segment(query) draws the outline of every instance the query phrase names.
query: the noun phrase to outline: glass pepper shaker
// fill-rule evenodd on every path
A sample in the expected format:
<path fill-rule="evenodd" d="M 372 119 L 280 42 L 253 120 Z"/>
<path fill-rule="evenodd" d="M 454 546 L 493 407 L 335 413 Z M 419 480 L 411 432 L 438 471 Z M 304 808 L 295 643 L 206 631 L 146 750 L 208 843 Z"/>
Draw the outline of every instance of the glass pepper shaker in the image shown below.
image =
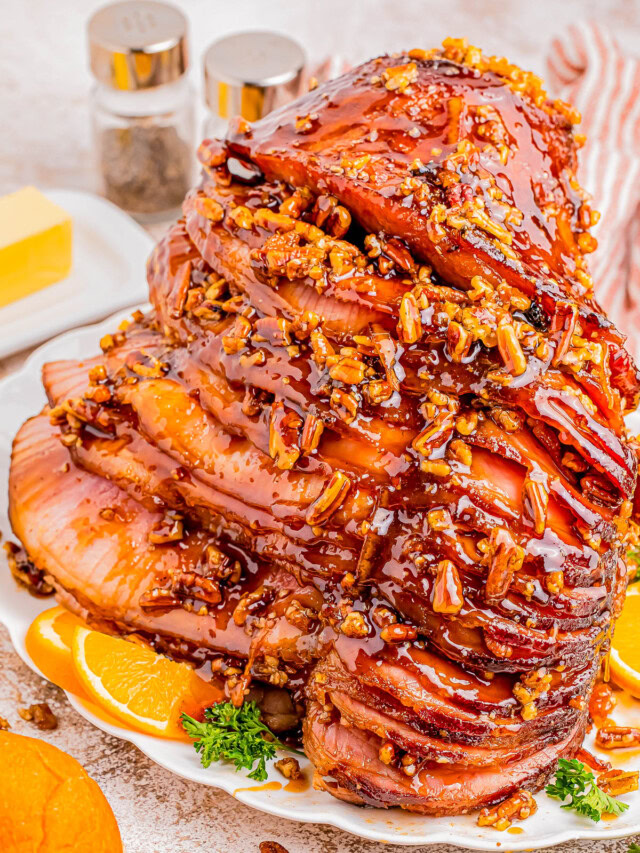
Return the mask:
<path fill-rule="evenodd" d="M 289 37 L 269 31 L 250 31 L 233 34 L 216 41 L 209 46 L 203 58 L 204 74 L 204 92 L 206 104 L 210 112 L 205 121 L 204 130 L 205 138 L 224 136 L 229 118 L 240 115 L 250 121 L 255 121 L 298 95 L 306 56 L 299 44 Z"/>
<path fill-rule="evenodd" d="M 175 6 L 152 0 L 126 0 L 100 8 L 89 20 L 88 33 L 90 66 L 96 81 L 91 94 L 91 110 L 98 170 L 103 194 L 110 200 L 143 222 L 156 222 L 174 215 L 191 185 L 194 173 L 195 121 L 194 91 L 188 79 L 187 19 Z"/>

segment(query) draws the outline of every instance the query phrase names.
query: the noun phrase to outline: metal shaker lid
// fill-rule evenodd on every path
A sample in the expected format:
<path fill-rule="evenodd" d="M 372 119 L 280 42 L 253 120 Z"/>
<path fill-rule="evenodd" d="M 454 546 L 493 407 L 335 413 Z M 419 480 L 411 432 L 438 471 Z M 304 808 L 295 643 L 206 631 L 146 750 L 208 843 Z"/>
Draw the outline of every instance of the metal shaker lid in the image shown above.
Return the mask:
<path fill-rule="evenodd" d="M 102 7 L 88 21 L 89 56 L 91 70 L 99 81 L 115 89 L 128 90 L 146 89 L 175 81 L 184 74 L 188 66 L 187 35 L 187 19 L 175 6 L 153 0 L 125 0 Z"/>
<path fill-rule="evenodd" d="M 211 44 L 204 57 L 205 99 L 213 113 L 225 119 L 239 114 L 251 122 L 259 119 L 281 103 L 291 99 L 297 95 L 306 55 L 299 44 L 289 37 L 269 31 L 250 31 L 230 35 Z"/>

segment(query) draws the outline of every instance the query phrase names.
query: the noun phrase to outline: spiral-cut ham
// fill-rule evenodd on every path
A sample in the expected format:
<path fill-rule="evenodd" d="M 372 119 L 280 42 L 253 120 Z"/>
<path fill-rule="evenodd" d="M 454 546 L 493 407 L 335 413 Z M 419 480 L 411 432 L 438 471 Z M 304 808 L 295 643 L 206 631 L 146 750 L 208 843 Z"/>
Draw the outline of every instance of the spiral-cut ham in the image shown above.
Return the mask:
<path fill-rule="evenodd" d="M 147 271 L 153 311 L 101 340 L 102 354 L 88 360 L 52 362 L 42 371 L 49 407 L 22 427 L 14 446 L 10 493 L 12 525 L 29 558 L 66 604 L 109 632 L 142 634 L 164 652 L 202 662 L 215 657 L 232 701 L 242 703 L 251 681 L 289 690 L 303 718 L 303 743 L 316 769 L 316 785 L 349 802 L 450 815 L 497 802 L 521 787 L 536 791 L 553 772 L 558 759 L 578 751 L 587 723 L 587 704 L 626 588 L 626 543 L 632 527 L 638 460 L 623 423 L 639 396 L 638 371 L 593 295 L 586 258 L 596 245 L 589 228 L 598 220 L 576 178 L 575 112 L 566 104 L 548 101 L 539 79 L 454 39 L 441 50 L 379 57 L 252 125 L 238 120 L 225 140 L 206 140 L 201 147 L 202 181 L 185 199 L 182 216 L 153 251 Z"/>

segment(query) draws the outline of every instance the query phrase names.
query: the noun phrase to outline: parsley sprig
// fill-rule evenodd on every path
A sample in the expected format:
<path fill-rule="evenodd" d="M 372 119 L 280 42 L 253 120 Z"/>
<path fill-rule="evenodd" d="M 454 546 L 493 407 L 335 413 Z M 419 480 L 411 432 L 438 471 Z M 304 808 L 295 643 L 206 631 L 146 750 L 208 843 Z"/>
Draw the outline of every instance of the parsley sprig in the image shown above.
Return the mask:
<path fill-rule="evenodd" d="M 230 702 L 223 702 L 206 709 L 204 715 L 205 719 L 202 723 L 183 713 L 180 721 L 187 734 L 194 742 L 194 747 L 199 754 L 203 768 L 208 768 L 213 762 L 226 761 L 235 764 L 236 770 L 245 769 L 251 770 L 248 777 L 257 781 L 262 781 L 267 778 L 266 762 L 275 757 L 277 748 L 286 749 L 299 755 L 303 754 L 283 743 L 262 723 L 260 711 L 255 702 L 250 701 L 237 708 Z"/>
<path fill-rule="evenodd" d="M 640 853 L 640 845 L 634 842 L 631 842 L 628 849 L 627 853 Z"/>
<path fill-rule="evenodd" d="M 575 810 L 579 814 L 589 817 L 596 822 L 600 821 L 602 814 L 607 813 L 615 815 L 620 815 L 629 808 L 628 804 L 615 799 L 603 791 L 596 783 L 594 775 L 586 766 L 576 759 L 560 759 L 554 781 L 545 788 L 546 792 L 549 796 L 564 800 L 570 798 L 568 803 L 563 803 L 562 808 Z"/>

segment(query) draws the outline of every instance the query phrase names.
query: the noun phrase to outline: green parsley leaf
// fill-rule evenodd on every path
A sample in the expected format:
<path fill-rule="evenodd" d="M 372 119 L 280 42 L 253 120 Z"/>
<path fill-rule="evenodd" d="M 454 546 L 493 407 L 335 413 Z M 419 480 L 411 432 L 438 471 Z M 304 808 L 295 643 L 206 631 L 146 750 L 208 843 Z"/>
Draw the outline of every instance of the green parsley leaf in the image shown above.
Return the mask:
<path fill-rule="evenodd" d="M 640 853 L 640 845 L 639 845 L 634 842 L 632 842 L 629 846 L 627 853 Z"/>
<path fill-rule="evenodd" d="M 194 742 L 194 747 L 199 754 L 203 768 L 208 768 L 213 762 L 226 761 L 235 764 L 236 771 L 243 769 L 251 770 L 248 777 L 257 781 L 262 781 L 267 778 L 266 761 L 273 759 L 276 754 L 276 748 L 286 749 L 299 755 L 304 755 L 281 742 L 262 722 L 260 710 L 254 701 L 243 704 L 239 709 L 230 702 L 223 702 L 206 709 L 204 722 L 199 722 L 183 712 L 181 722 L 187 734 Z"/>
<path fill-rule="evenodd" d="M 575 810 L 579 814 L 586 816 L 598 823 L 603 813 L 619 815 L 629 808 L 627 804 L 613 798 L 597 786 L 594 775 L 586 766 L 576 759 L 560 759 L 554 781 L 545 788 L 546 792 L 549 796 L 563 800 L 569 798 L 569 802 L 563 803 L 562 808 Z"/>

